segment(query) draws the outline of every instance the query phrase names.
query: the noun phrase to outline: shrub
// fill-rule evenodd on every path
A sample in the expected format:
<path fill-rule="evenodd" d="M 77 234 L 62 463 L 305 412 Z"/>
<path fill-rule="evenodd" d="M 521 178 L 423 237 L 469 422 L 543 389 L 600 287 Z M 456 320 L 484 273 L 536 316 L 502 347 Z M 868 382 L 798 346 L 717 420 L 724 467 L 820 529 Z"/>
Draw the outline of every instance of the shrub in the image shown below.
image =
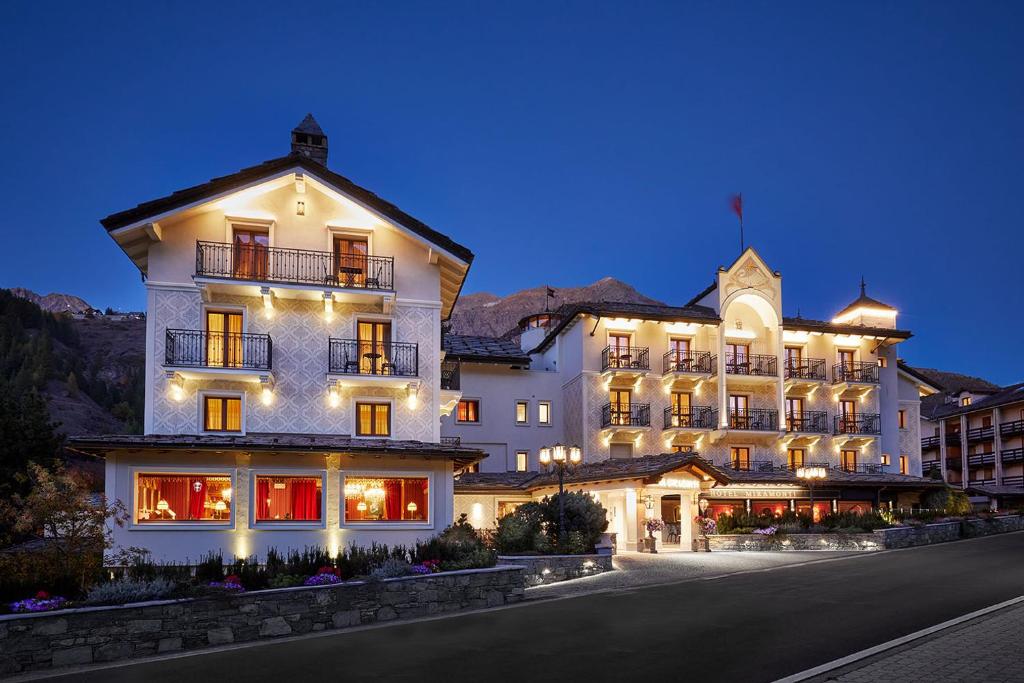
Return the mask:
<path fill-rule="evenodd" d="M 380 564 L 373 568 L 370 574 L 372 578 L 377 579 L 395 578 L 408 575 L 412 573 L 412 565 L 406 561 L 394 558 L 388 558 Z"/>
<path fill-rule="evenodd" d="M 822 517 L 819 523 L 828 529 L 840 531 L 846 533 L 853 533 L 868 532 L 891 526 L 884 516 L 874 511 L 859 513 L 846 511 L 844 512 L 831 513 Z"/>
<path fill-rule="evenodd" d="M 247 559 L 236 559 L 230 566 L 228 571 L 230 575 L 237 577 L 239 583 L 249 590 L 257 590 L 269 587 L 269 577 L 265 569 L 260 566 L 256 557 L 254 556 Z"/>
<path fill-rule="evenodd" d="M 215 553 L 211 552 L 201 558 L 195 569 L 195 581 L 202 584 L 223 580 L 225 576 L 223 558 L 220 553 Z"/>
<path fill-rule="evenodd" d="M 459 519 L 441 533 L 425 542 L 417 544 L 412 558 L 415 563 L 423 563 L 429 560 L 438 560 L 442 571 L 489 567 L 494 566 L 497 561 L 497 553 L 487 547 L 482 536 L 468 523 L 466 514 L 462 514 Z"/>
<path fill-rule="evenodd" d="M 941 510 L 947 515 L 963 515 L 972 512 L 972 507 L 969 498 L 962 490 L 947 486 L 943 488 L 930 491 L 922 497 L 922 504 L 926 509 Z"/>
<path fill-rule="evenodd" d="M 574 531 L 582 535 L 584 552 L 591 552 L 608 526 L 607 513 L 603 506 L 588 493 L 580 491 L 561 494 L 564 498 L 565 534 L 566 540 Z M 549 537 L 560 552 L 570 553 L 569 548 L 558 547 L 559 539 L 559 494 L 542 499 L 545 506 L 546 529 Z"/>
<path fill-rule="evenodd" d="M 283 574 L 279 574 L 270 578 L 268 582 L 268 588 L 284 588 L 298 586 L 303 584 L 304 579 L 301 575 Z"/>
<path fill-rule="evenodd" d="M 340 572 L 341 578 L 346 580 L 358 576 L 369 576 L 375 567 L 380 565 L 387 559 L 396 559 L 408 562 L 410 558 L 410 551 L 404 546 L 395 546 L 390 548 L 386 545 L 373 543 L 369 548 L 360 547 L 353 544 L 339 553 L 336 559 L 336 565 Z"/>
<path fill-rule="evenodd" d="M 94 586 L 88 593 L 84 603 L 91 605 L 122 604 L 161 599 L 171 595 L 179 588 L 175 582 L 161 577 L 148 580 L 144 579 L 123 578 Z"/>
<path fill-rule="evenodd" d="M 521 506 L 514 512 L 506 515 L 498 520 L 497 527 L 492 536 L 492 542 L 496 550 L 501 554 L 519 554 L 537 552 L 536 541 L 538 535 L 543 535 L 543 514 L 538 503 L 531 502 Z M 526 510 L 522 509 L 531 506 Z"/>

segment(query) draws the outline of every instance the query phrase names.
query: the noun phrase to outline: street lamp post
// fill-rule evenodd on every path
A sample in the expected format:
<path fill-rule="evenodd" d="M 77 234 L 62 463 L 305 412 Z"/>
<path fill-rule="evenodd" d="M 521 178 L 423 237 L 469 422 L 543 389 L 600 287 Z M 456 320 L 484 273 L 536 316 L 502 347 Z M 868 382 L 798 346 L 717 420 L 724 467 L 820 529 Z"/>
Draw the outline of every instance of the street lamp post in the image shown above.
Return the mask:
<path fill-rule="evenodd" d="M 821 466 L 807 467 L 802 466 L 797 468 L 796 475 L 799 479 L 806 481 L 809 489 L 810 509 L 812 523 L 815 521 L 814 516 L 814 497 L 813 488 L 815 480 L 824 480 L 827 476 L 827 472 L 826 468 Z"/>
<path fill-rule="evenodd" d="M 564 478 L 566 469 L 580 463 L 582 459 L 581 449 L 577 446 L 565 446 L 557 442 L 554 446 L 541 448 L 539 452 L 539 462 L 546 468 L 552 465 L 557 469 L 559 481 L 559 541 L 564 543 L 564 530 L 565 526 L 564 515 Z"/>

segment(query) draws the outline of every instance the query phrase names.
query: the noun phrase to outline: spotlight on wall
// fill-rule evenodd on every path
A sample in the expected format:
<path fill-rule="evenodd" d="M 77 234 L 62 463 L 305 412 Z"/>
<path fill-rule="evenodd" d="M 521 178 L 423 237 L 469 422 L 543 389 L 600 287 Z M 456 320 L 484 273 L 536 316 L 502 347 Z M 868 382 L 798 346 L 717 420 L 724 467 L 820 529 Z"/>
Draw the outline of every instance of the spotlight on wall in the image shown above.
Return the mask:
<path fill-rule="evenodd" d="M 338 388 L 336 384 L 331 384 L 328 389 L 328 403 L 331 408 L 337 408 L 340 404 L 340 397 Z"/>
<path fill-rule="evenodd" d="M 304 176 L 302 173 L 295 173 L 295 189 L 297 193 L 301 194 L 305 193 L 306 186 Z"/>
<path fill-rule="evenodd" d="M 260 287 L 260 295 L 262 298 L 264 306 L 264 311 L 267 318 L 271 317 L 273 313 L 273 296 L 270 287 Z"/>
<path fill-rule="evenodd" d="M 272 378 L 268 376 L 263 376 L 260 378 L 261 388 L 261 401 L 265 406 L 269 406 L 273 401 L 273 385 Z"/>
<path fill-rule="evenodd" d="M 169 384 L 168 387 L 169 394 L 172 399 L 177 402 L 183 401 L 185 397 L 184 384 L 184 378 L 176 373 L 170 372 L 167 376 Z"/>
<path fill-rule="evenodd" d="M 323 296 L 324 308 L 324 313 L 326 321 L 331 321 L 333 317 L 333 294 L 330 292 L 324 292 Z"/>
<path fill-rule="evenodd" d="M 296 206 L 296 214 L 301 216 L 305 215 L 305 201 L 297 201 Z"/>
<path fill-rule="evenodd" d="M 419 385 L 414 383 L 407 384 L 407 405 L 409 409 L 415 410 L 418 406 L 418 399 Z"/>

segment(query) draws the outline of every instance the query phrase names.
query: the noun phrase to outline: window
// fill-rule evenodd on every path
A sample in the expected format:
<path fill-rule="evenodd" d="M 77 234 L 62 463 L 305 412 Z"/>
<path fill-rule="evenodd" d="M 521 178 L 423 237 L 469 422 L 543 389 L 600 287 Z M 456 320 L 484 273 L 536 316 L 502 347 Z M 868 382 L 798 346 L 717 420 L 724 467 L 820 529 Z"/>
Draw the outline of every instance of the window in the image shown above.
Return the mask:
<path fill-rule="evenodd" d="M 854 367 L 855 357 L 854 351 L 850 350 L 838 350 L 838 362 L 845 371 L 852 371 Z"/>
<path fill-rule="evenodd" d="M 391 322 L 359 321 L 357 325 L 357 334 L 358 356 L 357 360 L 360 374 L 386 375 L 393 374 L 395 360 L 392 356 L 393 348 L 391 342 Z"/>
<path fill-rule="evenodd" d="M 622 367 L 629 368 L 632 360 L 630 349 L 631 336 L 627 334 L 613 333 L 608 335 L 609 345 L 608 367 Z"/>
<path fill-rule="evenodd" d="M 497 501 L 497 512 L 496 517 L 499 519 L 515 511 L 515 510 L 526 501 Z"/>
<path fill-rule="evenodd" d="M 522 425 L 528 424 L 529 405 L 528 401 L 516 401 L 515 406 L 515 424 Z"/>
<path fill-rule="evenodd" d="M 683 338 L 674 338 L 669 340 L 670 360 L 670 365 L 669 370 L 674 371 L 691 371 L 695 369 L 691 361 L 689 353 L 690 349 L 690 340 Z"/>
<path fill-rule="evenodd" d="M 737 429 L 744 429 L 749 428 L 750 420 L 750 415 L 748 410 L 749 402 L 749 397 L 745 395 L 729 395 L 728 400 L 729 422 L 730 428 Z"/>
<path fill-rule="evenodd" d="M 898 427 L 901 429 L 907 429 L 906 418 L 906 412 L 903 408 L 898 411 Z"/>
<path fill-rule="evenodd" d="M 256 475 L 255 480 L 255 522 L 318 522 L 322 520 L 322 478 L 318 476 L 266 475 Z"/>
<path fill-rule="evenodd" d="M 676 427 L 690 427 L 694 426 L 692 422 L 691 407 L 691 394 L 683 392 L 673 392 L 671 395 L 671 426 Z"/>
<path fill-rule="evenodd" d="M 204 431 L 213 432 L 242 432 L 242 399 L 238 397 L 216 396 L 205 396 L 203 400 L 204 412 Z"/>
<path fill-rule="evenodd" d="M 543 425 L 551 425 L 551 404 L 547 401 L 540 401 L 538 404 L 538 424 Z"/>
<path fill-rule="evenodd" d="M 749 344 L 726 343 L 726 364 L 728 373 L 737 374 L 749 374 L 750 366 L 749 358 L 750 354 L 749 348 Z"/>
<path fill-rule="evenodd" d="M 886 368 L 887 366 L 887 358 L 883 357 L 879 357 L 877 361 L 878 367 L 881 368 Z"/>
<path fill-rule="evenodd" d="M 840 400 L 839 411 L 840 420 L 839 433 L 857 433 L 857 417 L 856 410 L 857 402 L 854 400 Z"/>
<path fill-rule="evenodd" d="M 841 450 L 840 456 L 841 460 L 841 467 L 844 471 L 851 472 L 855 472 L 857 467 L 857 450 Z"/>
<path fill-rule="evenodd" d="M 135 517 L 138 524 L 181 522 L 230 522 L 232 513 L 232 494 L 231 477 L 228 473 L 214 474 L 161 474 L 139 473 L 136 480 L 136 502 Z"/>
<path fill-rule="evenodd" d="M 428 481 L 427 477 L 379 477 L 345 476 L 343 488 L 344 502 L 344 516 L 346 522 L 376 522 L 427 521 L 429 508 Z"/>
<path fill-rule="evenodd" d="M 733 469 L 740 470 L 750 470 L 750 449 L 747 447 L 730 447 L 730 459 Z"/>
<path fill-rule="evenodd" d="M 787 431 L 804 431 L 804 399 L 799 397 L 791 398 L 785 398 L 785 407 L 786 427 Z"/>
<path fill-rule="evenodd" d="M 884 466 L 889 466 L 891 463 L 891 458 L 889 454 L 882 454 L 881 457 L 881 464 Z"/>
<path fill-rule="evenodd" d="M 526 472 L 528 469 L 528 451 L 522 450 L 516 452 L 516 472 Z"/>
<path fill-rule="evenodd" d="M 265 279 L 267 275 L 269 236 L 269 231 L 247 228 L 241 228 L 233 226 L 233 277 L 240 279 Z"/>
<path fill-rule="evenodd" d="M 480 423 L 480 401 L 476 399 L 463 399 L 458 402 L 456 417 L 456 421 L 460 423 Z"/>
<path fill-rule="evenodd" d="M 379 282 L 367 281 L 368 243 L 365 238 L 343 237 L 334 238 L 334 255 L 336 266 L 336 277 L 339 286 L 352 287 L 361 287 L 368 286 L 379 287 Z"/>
<path fill-rule="evenodd" d="M 967 406 L 971 405 L 972 401 L 972 397 L 968 396 L 965 396 L 961 398 L 960 403 L 961 406 Z"/>
<path fill-rule="evenodd" d="M 240 312 L 206 311 L 206 366 L 215 367 L 243 367 L 243 317 Z"/>
<path fill-rule="evenodd" d="M 784 348 L 786 368 L 791 371 L 799 371 L 801 368 L 803 351 L 801 347 L 787 346 Z"/>
<path fill-rule="evenodd" d="M 387 403 L 356 402 L 356 409 L 357 417 L 356 432 L 357 436 L 391 436 L 391 406 Z"/>
<path fill-rule="evenodd" d="M 610 399 L 610 417 L 612 425 L 630 425 L 631 421 L 630 417 L 631 391 L 627 390 L 612 389 L 609 393 Z"/>
<path fill-rule="evenodd" d="M 805 462 L 805 449 L 801 448 L 790 448 L 787 452 L 787 465 L 790 470 L 794 470 L 800 467 L 803 467 Z"/>
<path fill-rule="evenodd" d="M 908 456 L 904 455 L 900 455 L 899 460 L 899 468 L 900 474 L 909 474 L 909 465 Z"/>

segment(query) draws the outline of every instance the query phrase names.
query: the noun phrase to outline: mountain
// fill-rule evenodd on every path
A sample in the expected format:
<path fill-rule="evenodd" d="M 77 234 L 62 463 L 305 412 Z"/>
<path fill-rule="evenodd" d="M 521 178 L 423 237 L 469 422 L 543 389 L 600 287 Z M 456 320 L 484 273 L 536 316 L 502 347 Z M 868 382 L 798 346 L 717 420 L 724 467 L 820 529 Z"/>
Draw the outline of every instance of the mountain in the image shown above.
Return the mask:
<path fill-rule="evenodd" d="M 52 293 L 45 295 L 40 295 L 30 290 L 22 288 L 13 288 L 9 291 L 15 296 L 30 301 L 46 311 L 53 313 L 67 312 L 74 313 L 84 313 L 92 308 L 86 301 L 77 296 L 60 293 Z"/>
<path fill-rule="evenodd" d="M 451 316 L 451 331 L 457 334 L 489 336 L 502 336 L 513 331 L 521 318 L 545 310 L 546 286 L 539 286 L 500 297 L 490 293 L 477 293 L 460 296 Z M 606 277 L 589 285 L 571 288 L 552 288 L 556 295 L 546 302 L 552 311 L 562 304 L 592 301 L 616 301 L 634 303 L 659 304 L 663 303 L 642 294 L 628 284 L 611 277 Z"/>

